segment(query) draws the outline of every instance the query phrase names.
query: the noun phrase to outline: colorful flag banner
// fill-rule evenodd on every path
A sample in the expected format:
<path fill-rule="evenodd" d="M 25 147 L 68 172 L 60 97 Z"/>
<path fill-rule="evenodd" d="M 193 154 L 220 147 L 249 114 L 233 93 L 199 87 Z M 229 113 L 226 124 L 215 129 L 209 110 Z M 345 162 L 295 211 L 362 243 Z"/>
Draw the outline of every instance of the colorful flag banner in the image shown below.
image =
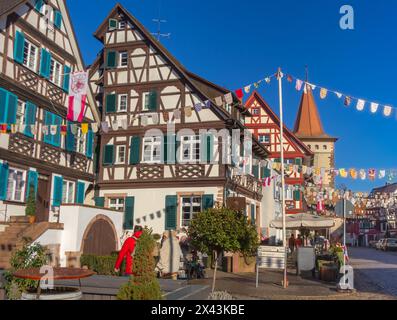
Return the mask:
<path fill-rule="evenodd" d="M 82 122 L 84 116 L 86 104 L 88 84 L 88 72 L 75 72 L 70 75 L 69 92 L 69 102 L 68 109 L 67 120 L 75 122 Z"/>

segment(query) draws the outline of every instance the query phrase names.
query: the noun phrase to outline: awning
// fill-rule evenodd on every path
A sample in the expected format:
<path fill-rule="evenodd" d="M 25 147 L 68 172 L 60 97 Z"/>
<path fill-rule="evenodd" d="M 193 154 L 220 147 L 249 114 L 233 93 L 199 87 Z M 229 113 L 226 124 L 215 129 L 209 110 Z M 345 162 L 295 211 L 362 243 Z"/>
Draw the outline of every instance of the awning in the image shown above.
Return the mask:
<path fill-rule="evenodd" d="M 292 214 L 286 215 L 286 229 L 298 230 L 299 229 L 325 229 L 330 228 L 335 226 L 334 218 L 329 218 L 315 215 L 306 213 L 302 213 L 300 214 Z M 270 224 L 270 227 L 278 229 L 282 229 L 283 225 L 282 223 L 282 219 L 272 220 Z"/>

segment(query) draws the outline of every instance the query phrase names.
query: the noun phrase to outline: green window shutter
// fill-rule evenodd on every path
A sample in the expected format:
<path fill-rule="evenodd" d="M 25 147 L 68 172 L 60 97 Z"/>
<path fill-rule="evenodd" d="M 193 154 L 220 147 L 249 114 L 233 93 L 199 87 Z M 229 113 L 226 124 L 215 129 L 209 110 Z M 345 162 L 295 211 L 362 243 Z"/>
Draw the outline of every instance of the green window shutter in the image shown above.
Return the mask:
<path fill-rule="evenodd" d="M 26 199 L 28 199 L 30 191 L 30 187 L 33 186 L 35 195 L 35 197 L 37 197 L 38 179 L 38 175 L 37 171 L 29 171 L 28 174 L 27 184 L 26 191 Z"/>
<path fill-rule="evenodd" d="M 16 124 L 16 118 L 18 101 L 18 97 L 14 94 L 10 92 L 8 94 L 8 102 L 7 115 L 7 119 L 6 123 L 9 124 Z"/>
<path fill-rule="evenodd" d="M 51 59 L 51 55 L 50 52 L 43 48 L 42 48 L 41 52 L 40 69 L 40 75 L 47 79 L 49 78 L 50 74 Z"/>
<path fill-rule="evenodd" d="M 164 159 L 164 163 L 167 164 L 175 164 L 176 160 L 176 153 L 177 147 L 176 135 L 168 135 L 164 136 L 164 145 L 163 143 L 164 148 L 163 153 Z"/>
<path fill-rule="evenodd" d="M 111 113 L 116 112 L 116 94 L 109 94 L 106 96 L 105 107 L 107 113 Z"/>
<path fill-rule="evenodd" d="M 206 153 L 205 162 L 209 163 L 213 161 L 214 145 L 214 138 L 213 134 L 209 133 L 208 132 L 205 138 L 206 143 L 204 144 L 204 148 L 206 148 Z"/>
<path fill-rule="evenodd" d="M 167 164 L 168 154 L 167 155 L 168 147 L 168 137 L 169 136 L 165 135 L 163 137 L 163 163 L 166 164 Z"/>
<path fill-rule="evenodd" d="M 94 144 L 93 146 L 94 140 L 94 134 L 92 130 L 93 129 L 89 129 L 88 134 L 87 132 L 86 149 L 86 156 L 91 159 L 93 158 L 93 150 Z"/>
<path fill-rule="evenodd" d="M 64 74 L 63 77 L 63 82 L 62 89 L 67 93 L 69 93 L 70 77 L 71 69 L 70 67 L 65 65 L 63 69 Z"/>
<path fill-rule="evenodd" d="M 103 164 L 106 165 L 110 165 L 114 164 L 114 145 L 106 145 L 104 148 L 104 153 Z"/>
<path fill-rule="evenodd" d="M 25 37 L 23 33 L 18 31 L 17 31 L 15 35 L 14 46 L 14 60 L 18 63 L 23 64 L 24 54 L 25 41 Z"/>
<path fill-rule="evenodd" d="M 125 202 L 125 208 L 124 221 L 124 225 L 123 225 L 125 230 L 132 230 L 134 226 L 134 210 L 135 198 L 133 197 L 126 197 Z"/>
<path fill-rule="evenodd" d="M 67 122 L 67 132 L 65 141 L 66 143 L 66 150 L 70 152 L 72 152 L 76 151 L 75 139 L 75 135 L 72 132 L 71 128 L 72 124 L 71 122 Z"/>
<path fill-rule="evenodd" d="M 30 126 L 35 124 L 36 122 L 37 106 L 32 103 L 33 102 L 27 101 L 26 103 L 25 112 L 25 116 L 24 123 L 26 126 L 24 130 L 24 134 L 29 137 L 33 137 L 34 136 L 31 130 L 31 128 Z"/>
<path fill-rule="evenodd" d="M 42 7 L 44 3 L 43 4 L 43 0 L 36 0 L 35 6 L 35 10 L 39 12 L 40 12 Z"/>
<path fill-rule="evenodd" d="M 58 207 L 62 204 L 62 196 L 63 182 L 63 178 L 59 176 L 55 176 L 53 182 L 54 183 L 53 188 L 53 202 L 52 200 L 53 206 Z"/>
<path fill-rule="evenodd" d="M 299 185 L 297 185 L 296 184 L 295 189 L 293 193 L 294 201 L 300 201 L 301 199 L 301 192 L 299 188 Z"/>
<path fill-rule="evenodd" d="M 301 166 L 302 164 L 302 159 L 300 158 L 295 158 L 295 164 Z"/>
<path fill-rule="evenodd" d="M 0 88 L 0 123 L 6 123 L 7 119 L 8 100 L 8 91 L 2 88 Z"/>
<path fill-rule="evenodd" d="M 261 173 L 261 177 L 262 179 L 267 178 L 269 178 L 271 175 L 271 170 L 266 167 L 262 167 Z"/>
<path fill-rule="evenodd" d="M 257 165 L 253 165 L 252 168 L 252 173 L 255 178 L 259 179 L 259 166 Z"/>
<path fill-rule="evenodd" d="M 62 119 L 60 116 L 53 114 L 53 124 L 57 126 L 57 132 L 53 137 L 52 135 L 53 140 L 52 138 L 53 143 L 52 144 L 57 147 L 60 147 L 61 145 L 61 138 L 60 127 L 62 124 Z"/>
<path fill-rule="evenodd" d="M 113 30 L 117 29 L 118 21 L 119 20 L 113 19 L 109 19 L 109 30 Z"/>
<path fill-rule="evenodd" d="M 210 209 L 214 207 L 214 196 L 212 195 L 203 195 L 202 198 L 202 206 L 203 210 L 205 210 Z"/>
<path fill-rule="evenodd" d="M 153 90 L 151 90 L 148 96 L 148 98 L 146 102 L 145 103 L 147 104 L 146 107 L 149 111 L 157 111 L 158 107 L 158 96 L 157 91 Z"/>
<path fill-rule="evenodd" d="M 166 196 L 165 203 L 165 229 L 168 230 L 176 230 L 177 226 L 177 196 Z"/>
<path fill-rule="evenodd" d="M 85 192 L 85 183 L 81 181 L 78 181 L 77 184 L 76 199 L 76 203 L 79 204 L 84 204 Z"/>
<path fill-rule="evenodd" d="M 273 160 L 275 161 L 273 162 L 277 163 L 281 163 L 281 159 L 279 158 Z"/>
<path fill-rule="evenodd" d="M 51 112 L 45 111 L 44 120 L 44 125 L 49 126 L 53 124 L 53 116 Z M 48 144 L 53 144 L 53 137 L 50 133 L 50 128 L 48 128 L 48 134 L 44 136 L 44 142 Z"/>
<path fill-rule="evenodd" d="M 9 171 L 9 166 L 8 164 L 3 162 L 4 163 L 0 164 L 0 200 L 6 200 L 7 196 L 8 177 Z"/>
<path fill-rule="evenodd" d="M 55 27 L 58 27 L 56 28 L 61 29 L 62 23 L 62 15 L 60 11 L 58 10 L 54 10 L 54 23 Z"/>
<path fill-rule="evenodd" d="M 114 51 L 109 51 L 107 52 L 106 67 L 109 68 L 113 68 L 117 67 L 117 58 L 116 54 L 118 54 Z"/>
<path fill-rule="evenodd" d="M 103 197 L 96 197 L 94 198 L 95 204 L 96 207 L 104 208 L 105 206 L 105 198 Z"/>
<path fill-rule="evenodd" d="M 133 136 L 132 138 L 131 136 L 130 151 L 130 159 L 129 164 L 132 165 L 136 165 L 140 163 L 140 154 L 141 144 L 141 140 L 139 136 Z"/>
<path fill-rule="evenodd" d="M 256 208 L 255 204 L 251 204 L 251 224 L 254 225 L 256 224 Z"/>

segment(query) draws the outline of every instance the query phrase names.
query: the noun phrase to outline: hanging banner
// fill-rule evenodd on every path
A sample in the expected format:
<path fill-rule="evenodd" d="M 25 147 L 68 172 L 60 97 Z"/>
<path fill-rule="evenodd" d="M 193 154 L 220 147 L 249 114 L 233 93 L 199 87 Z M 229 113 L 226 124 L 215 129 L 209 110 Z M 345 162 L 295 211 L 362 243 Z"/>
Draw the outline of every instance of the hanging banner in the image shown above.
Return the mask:
<path fill-rule="evenodd" d="M 88 84 L 88 72 L 76 72 L 71 74 L 70 78 L 69 93 L 69 102 L 68 109 L 67 120 L 75 122 L 82 122 L 84 116 L 86 104 Z"/>

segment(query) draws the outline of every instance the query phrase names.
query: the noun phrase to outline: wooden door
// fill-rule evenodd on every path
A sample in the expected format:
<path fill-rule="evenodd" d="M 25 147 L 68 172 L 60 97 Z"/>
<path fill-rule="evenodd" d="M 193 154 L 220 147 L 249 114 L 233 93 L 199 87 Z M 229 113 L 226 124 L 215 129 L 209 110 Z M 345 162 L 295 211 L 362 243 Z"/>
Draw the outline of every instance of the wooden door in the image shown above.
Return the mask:
<path fill-rule="evenodd" d="M 108 221 L 101 219 L 95 222 L 91 226 L 86 235 L 85 239 L 83 239 L 83 254 L 100 255 L 109 255 L 113 252 L 117 250 L 116 245 L 117 241 L 117 237 L 112 227 Z"/>
<path fill-rule="evenodd" d="M 39 222 L 44 222 L 49 221 L 50 198 L 50 177 L 46 175 L 39 174 L 38 181 L 37 201 L 36 206 L 36 221 Z"/>

